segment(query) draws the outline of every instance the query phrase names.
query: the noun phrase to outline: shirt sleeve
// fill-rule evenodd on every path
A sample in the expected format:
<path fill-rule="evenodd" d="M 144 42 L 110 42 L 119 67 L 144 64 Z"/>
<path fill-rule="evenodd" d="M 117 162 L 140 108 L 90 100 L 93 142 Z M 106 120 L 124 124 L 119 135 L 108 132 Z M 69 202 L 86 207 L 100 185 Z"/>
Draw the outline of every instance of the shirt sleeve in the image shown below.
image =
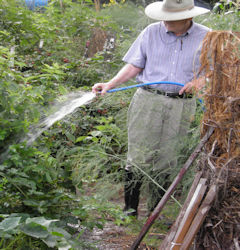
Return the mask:
<path fill-rule="evenodd" d="M 125 62 L 133 65 L 140 68 L 144 68 L 145 67 L 146 57 L 146 50 L 145 45 L 147 41 L 146 42 L 146 37 L 147 29 L 144 29 L 137 38 L 131 46 L 125 55 L 122 60 Z"/>

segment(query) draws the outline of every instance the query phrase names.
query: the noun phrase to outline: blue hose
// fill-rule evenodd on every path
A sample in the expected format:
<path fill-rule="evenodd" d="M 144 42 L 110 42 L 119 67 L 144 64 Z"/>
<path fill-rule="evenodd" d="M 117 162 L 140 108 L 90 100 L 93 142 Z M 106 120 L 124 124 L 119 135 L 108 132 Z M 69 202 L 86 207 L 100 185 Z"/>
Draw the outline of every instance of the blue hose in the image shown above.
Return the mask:
<path fill-rule="evenodd" d="M 185 84 L 174 82 L 165 81 L 162 81 L 158 82 L 144 83 L 133 85 L 132 85 L 124 87 L 112 89 L 107 91 L 109 93 L 125 90 L 132 88 L 145 86 L 148 85 L 155 85 L 164 84 L 175 85 L 183 87 L 184 85 Z"/>
<path fill-rule="evenodd" d="M 124 87 L 112 89 L 107 91 L 109 93 L 125 90 L 137 87 L 140 87 L 148 85 L 155 85 L 164 84 L 175 85 L 183 87 L 184 85 L 185 84 L 174 82 L 165 81 L 162 81 L 158 82 L 144 83 L 133 85 L 132 85 Z M 202 106 L 202 110 L 205 111 L 205 109 L 204 104 L 202 99 L 198 99 L 201 106 Z"/>

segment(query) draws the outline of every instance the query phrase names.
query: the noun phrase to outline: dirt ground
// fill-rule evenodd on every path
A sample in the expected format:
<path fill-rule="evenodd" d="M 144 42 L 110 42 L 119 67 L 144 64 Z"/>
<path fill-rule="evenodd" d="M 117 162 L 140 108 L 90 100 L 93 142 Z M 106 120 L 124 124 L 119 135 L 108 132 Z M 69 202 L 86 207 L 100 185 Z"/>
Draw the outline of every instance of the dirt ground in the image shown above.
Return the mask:
<path fill-rule="evenodd" d="M 130 229 L 135 225 L 124 226 L 124 225 L 117 226 L 113 221 L 109 220 L 105 225 L 103 229 L 95 228 L 91 231 L 89 230 L 85 230 L 81 237 L 83 241 L 89 243 L 84 249 L 110 250 L 129 250 L 133 243 L 136 239 L 140 231 L 134 231 Z M 140 250 L 153 250 L 158 249 L 158 246 L 165 236 L 165 233 L 153 232 L 149 231 L 148 236 L 148 241 L 152 238 L 155 244 L 147 243 L 144 238 L 143 240 L 138 248 Z M 148 217 L 148 213 L 146 207 L 146 203 L 143 198 L 140 202 L 138 212 L 139 214 L 137 220 L 134 219 L 132 222 L 143 226 L 146 221 Z M 111 201 L 121 206 L 124 204 L 123 198 L 121 196 Z M 160 243 L 155 246 L 156 242 L 156 241 Z"/>

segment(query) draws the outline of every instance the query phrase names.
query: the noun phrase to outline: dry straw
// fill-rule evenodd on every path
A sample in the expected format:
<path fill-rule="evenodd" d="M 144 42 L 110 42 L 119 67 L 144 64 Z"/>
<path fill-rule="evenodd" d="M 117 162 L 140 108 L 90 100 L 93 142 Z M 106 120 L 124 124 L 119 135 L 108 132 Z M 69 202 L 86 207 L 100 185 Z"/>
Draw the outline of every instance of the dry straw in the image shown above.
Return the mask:
<path fill-rule="evenodd" d="M 234 33 L 226 31 L 213 31 L 207 35 L 204 41 L 201 57 L 202 71 L 204 71 L 208 77 L 208 83 L 206 87 L 204 100 L 206 109 L 203 120 L 203 135 L 209 125 L 216 127 L 214 135 L 208 143 L 207 147 L 210 154 L 214 156 L 211 160 L 213 168 L 222 168 L 227 164 L 236 171 L 240 173 L 240 40 L 238 36 L 240 33 Z"/>
<path fill-rule="evenodd" d="M 206 145 L 206 154 L 204 155 L 201 167 L 209 182 L 217 184 L 218 188 L 218 196 L 202 227 L 197 241 L 199 246 L 203 246 L 207 249 L 239 249 L 240 239 L 239 237 L 240 233 L 240 172 L 240 38 L 240 32 L 233 33 L 226 31 L 213 31 L 208 34 L 204 41 L 201 56 L 202 71 L 208 76 L 208 81 L 204 93 L 205 111 L 202 124 L 202 134 L 205 134 L 209 126 L 215 127 L 214 133 Z"/>

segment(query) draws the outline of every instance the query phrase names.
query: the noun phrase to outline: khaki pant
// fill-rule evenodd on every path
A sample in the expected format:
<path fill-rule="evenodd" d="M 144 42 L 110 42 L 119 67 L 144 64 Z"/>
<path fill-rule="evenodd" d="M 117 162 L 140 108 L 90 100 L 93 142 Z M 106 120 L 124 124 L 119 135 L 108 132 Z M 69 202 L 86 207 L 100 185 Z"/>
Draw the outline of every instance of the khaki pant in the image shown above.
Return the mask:
<path fill-rule="evenodd" d="M 149 92 L 139 88 L 134 95 L 128 111 L 128 150 L 126 171 L 128 175 L 132 174 L 125 184 L 125 206 L 127 209 L 131 208 L 137 211 L 138 202 L 141 187 L 146 187 L 148 202 L 148 210 L 152 211 L 162 197 L 164 192 L 156 186 L 148 176 L 149 176 L 167 190 L 169 183 L 168 177 L 171 172 L 171 167 L 177 163 L 176 146 L 187 133 L 193 116 L 195 112 L 196 104 L 195 99 L 188 99 L 172 98 Z M 143 174 L 143 171 L 148 174 Z"/>
<path fill-rule="evenodd" d="M 127 161 L 128 159 L 127 169 L 131 168 L 131 163 L 135 163 L 140 167 L 144 168 L 148 166 L 154 169 L 163 169 L 169 163 L 176 158 L 175 151 L 177 143 L 181 137 L 186 135 L 191 123 L 191 121 L 195 113 L 196 103 L 194 98 L 183 99 L 181 98 L 173 98 L 149 92 L 140 88 L 139 88 L 134 95 L 128 111 L 128 150 Z"/>
<path fill-rule="evenodd" d="M 150 175 L 153 173 L 154 179 L 158 182 L 165 179 L 169 174 L 173 165 L 176 164 L 176 146 L 181 138 L 186 135 L 195 112 L 196 102 L 194 98 L 183 99 L 181 98 L 172 98 L 147 91 L 139 88 L 134 95 L 128 111 L 128 145 L 127 164 L 126 169 L 132 172 L 139 173 L 138 169 L 136 169 L 136 165 Z M 153 186 L 150 180 L 152 193 L 154 193 Z"/>

